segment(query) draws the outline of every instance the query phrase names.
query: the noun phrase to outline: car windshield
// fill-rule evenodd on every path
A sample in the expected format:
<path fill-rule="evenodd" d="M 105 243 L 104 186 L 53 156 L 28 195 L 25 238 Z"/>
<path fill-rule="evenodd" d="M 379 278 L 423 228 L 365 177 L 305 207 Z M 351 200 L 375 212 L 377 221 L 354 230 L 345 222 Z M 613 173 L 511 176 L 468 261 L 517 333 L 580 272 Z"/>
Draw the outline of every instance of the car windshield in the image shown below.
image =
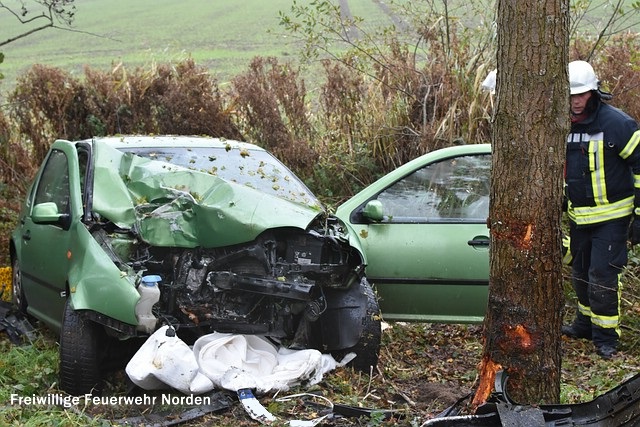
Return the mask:
<path fill-rule="evenodd" d="M 302 181 L 297 178 L 288 168 L 268 152 L 228 146 L 224 147 L 187 147 L 173 146 L 171 147 L 143 147 L 137 148 L 127 147 L 123 151 L 147 158 L 166 162 L 193 170 L 204 172 L 217 176 L 225 180 L 243 185 L 274 196 L 311 206 L 320 206 L 319 202 Z"/>

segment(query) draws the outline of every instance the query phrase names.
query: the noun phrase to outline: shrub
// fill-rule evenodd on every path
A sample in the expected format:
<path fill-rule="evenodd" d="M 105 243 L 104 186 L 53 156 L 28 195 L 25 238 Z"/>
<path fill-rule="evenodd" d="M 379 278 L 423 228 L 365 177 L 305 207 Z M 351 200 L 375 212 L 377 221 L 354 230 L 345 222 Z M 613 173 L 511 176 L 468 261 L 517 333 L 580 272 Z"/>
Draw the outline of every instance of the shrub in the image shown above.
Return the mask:
<path fill-rule="evenodd" d="M 244 136 L 248 141 L 259 145 L 272 152 L 303 178 L 309 176 L 317 159 L 317 154 L 314 150 L 312 141 L 313 135 L 309 121 L 306 99 L 307 94 L 304 82 L 297 71 L 287 64 L 279 64 L 277 58 L 267 58 L 257 57 L 252 60 L 248 71 L 235 77 L 232 81 L 232 91 L 230 95 L 238 123 Z"/>

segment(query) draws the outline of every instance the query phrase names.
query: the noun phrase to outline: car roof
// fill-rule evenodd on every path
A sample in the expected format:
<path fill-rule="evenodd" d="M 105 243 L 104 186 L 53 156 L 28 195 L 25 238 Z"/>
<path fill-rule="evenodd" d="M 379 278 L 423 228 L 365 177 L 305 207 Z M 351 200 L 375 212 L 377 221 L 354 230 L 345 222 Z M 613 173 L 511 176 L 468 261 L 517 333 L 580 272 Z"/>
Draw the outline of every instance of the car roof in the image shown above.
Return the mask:
<path fill-rule="evenodd" d="M 163 136 L 135 135 L 119 135 L 115 136 L 95 137 L 84 142 L 100 141 L 114 148 L 139 147 L 174 147 L 178 146 L 187 147 L 192 147 L 227 148 L 231 146 L 234 148 L 250 150 L 265 151 L 264 149 L 254 144 L 223 138 L 218 138 L 207 136 L 161 135 Z"/>

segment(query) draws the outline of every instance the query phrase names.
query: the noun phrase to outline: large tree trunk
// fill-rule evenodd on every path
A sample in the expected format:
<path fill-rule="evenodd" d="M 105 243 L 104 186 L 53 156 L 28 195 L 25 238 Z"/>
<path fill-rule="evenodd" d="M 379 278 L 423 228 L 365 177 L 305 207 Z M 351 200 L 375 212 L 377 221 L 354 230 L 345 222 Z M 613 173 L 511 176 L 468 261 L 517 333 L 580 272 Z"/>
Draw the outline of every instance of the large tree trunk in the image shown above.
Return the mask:
<path fill-rule="evenodd" d="M 489 225 L 491 230 L 491 245 L 489 302 L 484 328 L 484 344 L 479 386 L 474 399 L 474 406 L 483 403 L 493 389 L 495 373 L 502 369 L 509 374 L 508 393 L 517 402 L 525 404 L 560 402 L 561 326 L 563 305 L 561 251 L 561 218 L 563 171 L 566 137 L 569 131 L 568 50 L 569 0 L 543 0 L 537 1 L 497 0 L 498 30 L 497 83 L 493 146 L 492 183 Z"/>

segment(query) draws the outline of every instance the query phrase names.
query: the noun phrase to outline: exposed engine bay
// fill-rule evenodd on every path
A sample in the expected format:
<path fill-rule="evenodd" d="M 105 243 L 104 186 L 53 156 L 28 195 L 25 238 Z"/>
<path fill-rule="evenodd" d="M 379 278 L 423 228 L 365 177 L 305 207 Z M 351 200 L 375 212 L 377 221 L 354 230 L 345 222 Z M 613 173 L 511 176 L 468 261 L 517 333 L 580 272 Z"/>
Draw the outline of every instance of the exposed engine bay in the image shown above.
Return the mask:
<path fill-rule="evenodd" d="M 94 233 L 113 256 L 138 274 L 159 276 L 160 299 L 152 311 L 159 324 L 169 324 L 194 338 L 213 331 L 246 334 L 258 334 L 285 341 L 289 346 L 298 348 L 328 346 L 309 338 L 315 322 L 330 309 L 336 294 L 349 294 L 350 287 L 358 290 L 364 269 L 360 256 L 341 238 L 331 235 L 323 235 L 312 229 L 305 231 L 289 228 L 267 230 L 252 242 L 219 248 L 166 248 L 148 245 L 134 238 L 131 232 L 105 232 L 101 230 Z M 366 302 L 359 307 L 354 307 L 358 312 L 366 310 Z M 328 230 L 339 226 L 335 222 Z"/>

